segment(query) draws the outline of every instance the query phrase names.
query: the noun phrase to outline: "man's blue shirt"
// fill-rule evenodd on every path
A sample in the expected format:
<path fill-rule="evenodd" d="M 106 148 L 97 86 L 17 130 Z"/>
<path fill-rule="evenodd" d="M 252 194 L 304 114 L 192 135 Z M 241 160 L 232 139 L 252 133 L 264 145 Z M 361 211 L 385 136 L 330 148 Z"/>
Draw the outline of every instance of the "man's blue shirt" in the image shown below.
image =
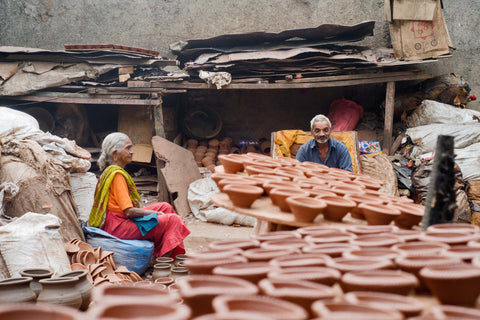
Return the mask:
<path fill-rule="evenodd" d="M 326 165 L 329 167 L 339 168 L 353 172 L 352 163 L 351 157 L 346 146 L 342 143 L 334 138 L 330 137 L 328 141 L 329 147 L 325 160 L 326 161 L 322 161 L 319 150 L 317 147 L 315 139 L 313 139 L 303 144 L 297 153 L 296 158 L 298 160 L 301 162 L 308 161 Z"/>

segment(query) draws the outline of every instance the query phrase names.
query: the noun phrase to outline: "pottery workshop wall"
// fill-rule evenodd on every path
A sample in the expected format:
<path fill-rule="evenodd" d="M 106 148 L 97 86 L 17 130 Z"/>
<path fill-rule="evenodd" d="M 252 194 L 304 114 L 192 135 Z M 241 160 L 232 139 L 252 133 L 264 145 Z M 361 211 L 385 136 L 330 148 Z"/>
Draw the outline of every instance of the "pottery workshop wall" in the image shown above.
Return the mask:
<path fill-rule="evenodd" d="M 224 34 L 260 31 L 277 32 L 288 29 L 313 27 L 326 23 L 351 25 L 368 20 L 375 20 L 376 24 L 373 37 L 367 38 L 364 43 L 373 47 L 389 46 L 390 42 L 388 27 L 383 14 L 384 0 L 365 0 L 361 1 L 341 0 L 238 0 L 234 1 L 214 0 L 205 1 L 189 0 L 138 0 L 132 1 L 110 0 L 103 1 L 49 0 L 1 0 L 0 5 L 0 33 L 1 45 L 36 47 L 48 49 L 63 49 L 63 44 L 82 43 L 115 43 L 147 48 L 160 51 L 163 56 L 172 57 L 169 48 L 169 44 L 182 40 L 208 38 Z M 463 76 L 471 84 L 473 94 L 477 92 L 480 85 L 480 64 L 476 63 L 480 58 L 479 42 L 480 26 L 478 15 L 480 8 L 480 1 L 457 0 L 455 1 L 443 1 L 445 18 L 450 34 L 457 49 L 451 58 L 443 58 L 438 63 L 425 65 L 425 68 L 437 75 L 454 72 Z M 470 108 L 479 108 L 479 101 L 468 104 Z"/>

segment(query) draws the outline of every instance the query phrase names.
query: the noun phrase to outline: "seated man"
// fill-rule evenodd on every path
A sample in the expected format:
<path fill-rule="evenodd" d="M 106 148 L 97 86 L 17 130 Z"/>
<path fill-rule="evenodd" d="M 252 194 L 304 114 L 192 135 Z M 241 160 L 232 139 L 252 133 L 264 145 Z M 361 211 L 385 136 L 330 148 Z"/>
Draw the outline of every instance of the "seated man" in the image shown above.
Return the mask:
<path fill-rule="evenodd" d="M 311 132 L 314 138 L 311 140 L 303 144 L 301 148 L 297 151 L 296 159 L 302 162 L 305 161 L 309 161 L 326 165 L 329 167 L 338 168 L 353 172 L 351 157 L 346 146 L 338 140 L 330 137 L 331 131 L 331 121 L 325 116 L 320 114 L 315 116 L 311 121 Z"/>

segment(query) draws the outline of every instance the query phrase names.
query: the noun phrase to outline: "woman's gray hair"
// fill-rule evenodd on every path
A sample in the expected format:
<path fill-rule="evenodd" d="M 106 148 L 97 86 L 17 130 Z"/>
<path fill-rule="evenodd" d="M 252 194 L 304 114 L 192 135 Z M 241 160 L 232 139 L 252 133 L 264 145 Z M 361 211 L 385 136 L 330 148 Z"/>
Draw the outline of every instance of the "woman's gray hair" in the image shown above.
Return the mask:
<path fill-rule="evenodd" d="M 326 121 L 328 123 L 328 127 L 331 128 L 331 123 L 329 119 L 325 115 L 319 114 L 312 119 L 310 123 L 311 125 L 311 129 L 313 129 L 314 123 L 317 122 Z"/>
<path fill-rule="evenodd" d="M 126 134 L 119 132 L 111 133 L 104 138 L 102 145 L 101 154 L 97 162 L 100 170 L 103 171 L 107 166 L 111 164 L 113 157 L 112 155 L 114 151 L 117 151 L 121 149 L 129 138 Z"/>

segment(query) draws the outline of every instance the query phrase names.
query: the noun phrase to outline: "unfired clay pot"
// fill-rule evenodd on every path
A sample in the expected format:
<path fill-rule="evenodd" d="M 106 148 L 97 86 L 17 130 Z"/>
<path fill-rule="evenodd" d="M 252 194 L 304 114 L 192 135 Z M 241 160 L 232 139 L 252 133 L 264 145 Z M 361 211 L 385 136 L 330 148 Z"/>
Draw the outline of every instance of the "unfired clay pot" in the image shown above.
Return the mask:
<path fill-rule="evenodd" d="M 41 284 L 38 281 L 42 279 L 49 278 L 53 275 L 53 273 L 50 269 L 40 268 L 29 268 L 25 269 L 21 269 L 20 274 L 22 277 L 31 277 L 32 281 L 30 282 L 30 286 L 37 296 L 40 292 L 42 288 Z"/>
<path fill-rule="evenodd" d="M 361 271 L 355 271 L 344 274 L 341 279 L 340 284 L 343 292 L 360 291 L 370 291 L 391 293 L 403 295 L 408 295 L 414 288 L 418 286 L 418 280 L 414 275 L 400 270 L 365 270 Z"/>
<path fill-rule="evenodd" d="M 77 277 L 64 277 L 60 278 L 51 278 L 43 279 L 39 281 L 42 286 L 42 290 L 37 298 L 37 302 L 55 304 L 71 307 L 77 309 L 81 307 L 83 302 L 82 297 L 79 291 L 76 286 L 79 280 Z"/>
<path fill-rule="evenodd" d="M 224 187 L 224 192 L 226 192 L 230 200 L 234 206 L 245 208 L 250 208 L 255 200 L 259 198 L 263 194 L 264 190 L 257 186 L 252 185 L 234 184 L 229 184 Z"/>
<path fill-rule="evenodd" d="M 88 277 L 88 270 L 78 270 L 69 272 L 59 275 L 59 277 L 77 277 L 78 279 L 75 285 L 76 288 L 79 292 L 82 298 L 82 303 L 79 310 L 87 310 L 89 305 L 91 301 L 91 292 L 93 288 L 93 284 Z"/>
<path fill-rule="evenodd" d="M 326 202 L 320 199 L 316 199 L 309 197 L 288 197 L 286 200 L 288 205 L 296 220 L 302 222 L 313 222 L 317 216 L 323 212 L 327 205 Z"/>
<path fill-rule="evenodd" d="M 0 280 L 0 304 L 5 303 L 16 303 L 31 302 L 35 302 L 37 296 L 30 286 L 30 282 L 34 279 L 31 277 L 14 277 Z"/>

